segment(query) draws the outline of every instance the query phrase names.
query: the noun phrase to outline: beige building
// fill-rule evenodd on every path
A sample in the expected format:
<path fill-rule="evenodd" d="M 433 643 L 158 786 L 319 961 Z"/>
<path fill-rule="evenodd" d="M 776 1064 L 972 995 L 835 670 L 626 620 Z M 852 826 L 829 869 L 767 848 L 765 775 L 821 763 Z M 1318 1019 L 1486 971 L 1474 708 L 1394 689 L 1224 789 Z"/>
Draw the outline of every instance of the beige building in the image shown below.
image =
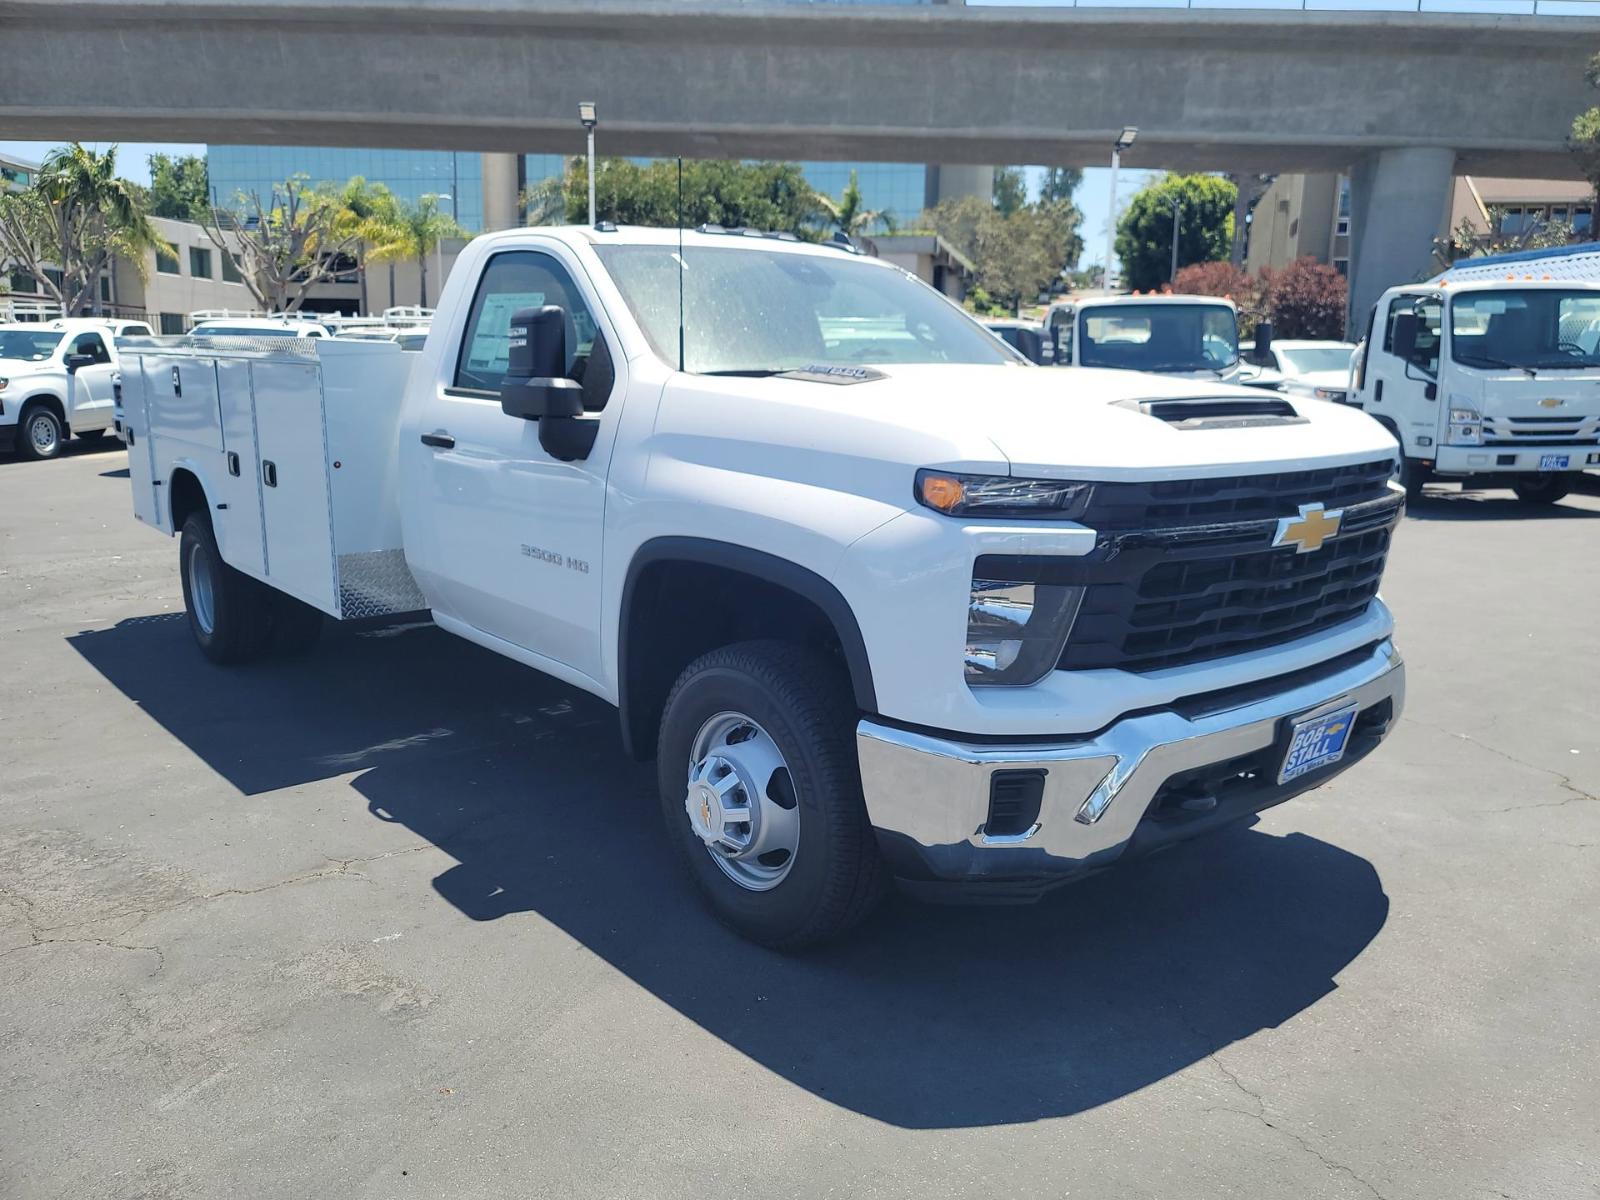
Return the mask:
<path fill-rule="evenodd" d="M 899 266 L 957 302 L 965 299 L 974 271 L 973 264 L 943 238 L 931 233 L 874 235 L 860 238 L 867 253 Z"/>
<path fill-rule="evenodd" d="M 1342 174 L 1277 175 L 1256 204 L 1250 222 L 1245 266 L 1249 272 L 1280 268 L 1306 255 L 1348 274 L 1351 218 L 1349 180 Z M 1567 180 L 1537 180 L 1460 176 L 1455 181 L 1448 213 L 1442 215 L 1436 237 L 1449 238 L 1465 223 L 1479 234 L 1489 234 L 1491 221 L 1496 222 L 1495 234 L 1513 236 L 1533 225 L 1554 221 L 1569 223 L 1581 234 L 1591 229 L 1594 212 L 1594 193 L 1586 182 Z"/>

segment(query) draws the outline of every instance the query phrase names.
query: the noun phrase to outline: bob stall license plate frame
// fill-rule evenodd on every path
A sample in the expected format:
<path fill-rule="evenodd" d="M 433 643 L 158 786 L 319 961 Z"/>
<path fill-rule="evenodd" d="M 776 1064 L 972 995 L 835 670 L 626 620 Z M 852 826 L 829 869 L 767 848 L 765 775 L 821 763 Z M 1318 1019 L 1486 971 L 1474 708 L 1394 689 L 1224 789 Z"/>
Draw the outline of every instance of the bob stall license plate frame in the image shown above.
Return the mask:
<path fill-rule="evenodd" d="M 1297 719 L 1290 719 L 1288 740 L 1277 781 L 1282 785 L 1318 769 L 1335 764 L 1344 756 L 1357 715 L 1357 705 L 1352 702 L 1318 715 Z"/>

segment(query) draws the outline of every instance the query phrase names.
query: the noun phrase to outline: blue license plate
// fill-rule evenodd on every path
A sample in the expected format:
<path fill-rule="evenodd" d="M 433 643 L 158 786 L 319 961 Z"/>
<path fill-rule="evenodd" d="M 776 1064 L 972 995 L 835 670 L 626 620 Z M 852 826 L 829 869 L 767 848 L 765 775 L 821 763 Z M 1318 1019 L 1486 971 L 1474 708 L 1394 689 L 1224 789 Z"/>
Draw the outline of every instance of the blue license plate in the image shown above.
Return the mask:
<path fill-rule="evenodd" d="M 1539 466 L 1540 471 L 1556 471 L 1568 469 L 1570 456 L 1549 454 L 1541 456 Z"/>
<path fill-rule="evenodd" d="M 1312 771 L 1338 762 L 1344 754 L 1357 709 L 1353 705 L 1334 712 L 1294 723 L 1291 728 L 1290 742 L 1278 778 L 1280 785 Z"/>

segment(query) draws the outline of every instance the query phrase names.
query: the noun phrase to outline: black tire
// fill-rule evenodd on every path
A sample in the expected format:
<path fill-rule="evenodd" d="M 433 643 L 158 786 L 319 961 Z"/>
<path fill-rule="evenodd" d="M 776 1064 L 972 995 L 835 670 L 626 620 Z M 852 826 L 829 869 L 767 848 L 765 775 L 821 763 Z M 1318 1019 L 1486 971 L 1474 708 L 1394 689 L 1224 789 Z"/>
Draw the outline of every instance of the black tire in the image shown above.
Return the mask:
<path fill-rule="evenodd" d="M 319 610 L 293 597 L 269 589 L 269 599 L 271 632 L 270 649 L 273 654 L 292 657 L 308 653 L 319 641 L 324 625 L 324 614 Z"/>
<path fill-rule="evenodd" d="M 18 420 L 16 449 L 23 458 L 37 461 L 57 458 L 61 455 L 66 439 L 66 430 L 62 420 L 50 404 L 34 401 L 24 406 Z"/>
<path fill-rule="evenodd" d="M 101 439 L 107 431 L 104 429 L 92 429 L 94 430 L 80 431 L 74 435 L 79 439 L 92 442 Z"/>
<path fill-rule="evenodd" d="M 1400 482 L 1405 490 L 1408 505 L 1414 505 L 1424 499 L 1424 486 L 1432 477 L 1432 472 L 1418 459 L 1404 458 L 1401 465 Z"/>
<path fill-rule="evenodd" d="M 1568 495 L 1571 489 L 1571 484 L 1567 477 L 1559 474 L 1544 474 L 1540 475 L 1519 477 L 1513 484 L 1513 489 L 1520 500 L 1526 503 L 1545 505 L 1555 504 Z"/>
<path fill-rule="evenodd" d="M 217 664 L 238 664 L 259 657 L 271 633 L 266 587 L 224 563 L 210 524 L 202 513 L 191 513 L 184 523 L 180 540 L 180 572 L 186 613 L 192 634 L 203 654 Z M 209 576 L 209 605 L 197 601 L 190 569 Z"/>
<path fill-rule="evenodd" d="M 856 707 L 844 674 L 824 658 L 800 646 L 776 641 L 750 641 L 715 650 L 692 662 L 679 677 L 668 697 L 660 726 L 658 780 L 667 833 L 716 916 L 746 938 L 775 949 L 792 950 L 834 938 L 866 918 L 885 892 L 887 879 L 863 800 L 854 741 Z M 798 845 L 786 876 L 768 891 L 750 891 L 725 873 L 692 828 L 685 812 L 687 772 L 695 736 L 714 715 L 730 711 L 748 715 L 768 733 L 788 765 L 799 822 Z"/>

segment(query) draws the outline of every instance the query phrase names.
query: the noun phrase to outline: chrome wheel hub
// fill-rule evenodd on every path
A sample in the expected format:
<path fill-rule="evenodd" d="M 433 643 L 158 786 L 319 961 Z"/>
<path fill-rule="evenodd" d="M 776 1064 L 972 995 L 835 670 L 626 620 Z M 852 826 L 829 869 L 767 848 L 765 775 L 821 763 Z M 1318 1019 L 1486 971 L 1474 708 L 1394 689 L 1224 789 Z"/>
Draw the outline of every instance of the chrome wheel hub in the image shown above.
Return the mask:
<path fill-rule="evenodd" d="M 196 621 L 205 634 L 210 635 L 214 628 L 215 597 L 211 573 L 202 558 L 200 547 L 196 545 L 189 554 L 188 570 L 191 603 Z"/>
<path fill-rule="evenodd" d="M 798 848 L 799 814 L 792 777 L 782 754 L 772 737 L 754 720 L 740 713 L 724 712 L 705 721 L 693 742 L 687 778 L 685 810 L 692 830 L 722 871 L 742 887 L 759 892 L 772 889 L 788 875 Z"/>
<path fill-rule="evenodd" d="M 48 416 L 40 414 L 29 423 L 28 435 L 32 446 L 38 453 L 47 454 L 55 448 L 58 438 L 54 421 Z"/>

